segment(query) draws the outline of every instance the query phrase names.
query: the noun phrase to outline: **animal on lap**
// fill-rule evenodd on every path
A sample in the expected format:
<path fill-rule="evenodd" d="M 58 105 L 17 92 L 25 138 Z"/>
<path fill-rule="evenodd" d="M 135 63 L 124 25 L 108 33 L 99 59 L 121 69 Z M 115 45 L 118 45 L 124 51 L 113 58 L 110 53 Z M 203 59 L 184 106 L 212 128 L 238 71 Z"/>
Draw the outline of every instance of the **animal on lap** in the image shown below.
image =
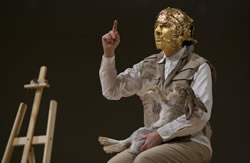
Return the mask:
<path fill-rule="evenodd" d="M 207 110 L 203 103 L 195 95 L 191 87 L 187 84 L 174 83 L 170 88 L 167 95 L 157 86 L 154 86 L 147 90 L 145 94 L 141 96 L 141 99 L 146 100 L 151 98 L 161 105 L 161 109 L 159 114 L 159 118 L 156 122 L 152 123 L 150 127 L 142 127 L 133 132 L 130 137 L 124 140 L 117 140 L 105 137 L 98 137 L 100 144 L 104 145 L 104 151 L 107 153 L 120 152 L 128 148 L 131 153 L 138 154 L 140 147 L 144 144 L 145 140 L 140 140 L 141 137 L 145 135 L 155 131 L 159 128 L 172 121 L 185 114 L 188 121 L 192 116 L 199 116 L 195 114 L 198 110 L 207 112 Z"/>

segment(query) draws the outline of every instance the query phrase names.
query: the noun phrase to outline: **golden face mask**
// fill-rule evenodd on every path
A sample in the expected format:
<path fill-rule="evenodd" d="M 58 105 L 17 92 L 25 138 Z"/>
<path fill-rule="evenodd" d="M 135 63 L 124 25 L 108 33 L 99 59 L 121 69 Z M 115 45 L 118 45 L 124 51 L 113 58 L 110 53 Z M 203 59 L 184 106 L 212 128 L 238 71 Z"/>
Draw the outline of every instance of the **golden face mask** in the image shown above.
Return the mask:
<path fill-rule="evenodd" d="M 155 29 L 154 33 L 155 37 L 155 41 L 157 49 L 160 49 L 164 51 L 167 56 L 170 56 L 176 53 L 182 46 L 184 41 L 189 41 L 193 43 L 197 43 L 195 42 L 197 41 L 192 38 L 193 26 L 193 20 L 185 13 L 179 9 L 171 8 L 166 8 L 160 12 L 157 18 L 155 25 Z"/>

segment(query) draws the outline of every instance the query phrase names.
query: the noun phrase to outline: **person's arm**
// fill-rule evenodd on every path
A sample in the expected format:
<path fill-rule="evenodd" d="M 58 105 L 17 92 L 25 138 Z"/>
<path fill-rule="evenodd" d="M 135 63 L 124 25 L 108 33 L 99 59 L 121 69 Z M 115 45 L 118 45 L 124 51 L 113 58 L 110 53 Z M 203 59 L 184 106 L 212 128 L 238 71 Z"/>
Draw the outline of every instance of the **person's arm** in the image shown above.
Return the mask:
<path fill-rule="evenodd" d="M 184 115 L 179 117 L 175 120 L 163 126 L 157 130 L 157 131 L 161 137 L 164 142 L 172 139 L 176 137 L 184 136 L 193 134 L 198 132 L 202 130 L 205 126 L 207 122 L 210 118 L 212 107 L 213 100 L 212 97 L 212 82 L 211 71 L 209 65 L 205 63 L 201 65 L 200 66 L 198 70 L 195 74 L 194 79 L 191 85 L 192 88 L 196 96 L 199 97 L 206 107 L 208 111 L 207 113 L 205 112 L 201 112 L 200 110 L 200 117 L 197 117 L 193 116 L 190 120 L 186 120 L 186 116 Z"/>
<path fill-rule="evenodd" d="M 119 23 L 115 19 L 112 30 L 106 34 L 102 37 L 102 42 L 104 53 L 102 59 L 101 68 L 100 66 L 99 74 L 102 87 L 102 92 L 104 96 L 108 99 L 113 100 L 117 100 L 123 97 L 134 95 L 140 88 L 141 86 L 140 71 L 142 64 L 142 62 L 139 63 L 133 66 L 133 68 L 126 69 L 124 72 L 117 75 L 117 72 L 115 66 L 115 50 L 117 46 L 118 46 L 120 42 L 120 38 L 119 34 L 117 30 L 117 24 Z"/>
<path fill-rule="evenodd" d="M 137 93 L 141 88 L 142 83 L 141 85 L 140 71 L 142 64 L 143 61 L 136 64 L 131 68 L 126 69 L 126 70 L 118 75 L 115 66 L 115 56 L 111 57 L 112 58 L 107 58 L 103 55 L 99 74 L 102 87 L 102 92 L 105 97 L 110 100 L 118 100 L 122 97 L 125 97 L 133 95 Z"/>
<path fill-rule="evenodd" d="M 212 107 L 212 81 L 211 72 L 210 68 L 207 63 L 201 64 L 197 72 L 195 73 L 193 82 L 192 82 L 191 86 L 196 96 L 199 97 L 206 107 L 208 111 L 207 113 L 203 112 L 200 112 L 200 117 L 191 117 L 191 119 L 190 120 L 186 120 L 186 116 L 184 115 L 179 117 L 175 120 L 161 127 L 156 131 L 152 133 L 146 135 L 141 138 L 142 139 L 140 140 L 145 139 L 145 141 L 144 145 L 140 148 L 140 152 L 142 152 L 148 149 L 161 144 L 163 142 L 165 142 L 177 137 L 190 135 L 198 132 L 202 130 L 205 125 L 210 118 Z"/>

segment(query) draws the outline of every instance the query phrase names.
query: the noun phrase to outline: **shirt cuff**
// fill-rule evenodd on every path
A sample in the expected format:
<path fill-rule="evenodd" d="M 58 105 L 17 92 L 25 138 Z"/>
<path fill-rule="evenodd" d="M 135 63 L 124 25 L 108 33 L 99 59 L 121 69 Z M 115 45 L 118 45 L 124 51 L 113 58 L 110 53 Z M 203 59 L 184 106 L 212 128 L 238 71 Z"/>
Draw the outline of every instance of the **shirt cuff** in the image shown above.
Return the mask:
<path fill-rule="evenodd" d="M 161 128 L 157 129 L 157 131 L 158 133 L 162 139 L 163 142 L 165 142 L 174 138 L 175 137 L 171 131 L 171 128 L 170 130 L 166 130 L 162 128 Z"/>
<path fill-rule="evenodd" d="M 182 116 L 171 122 L 166 124 L 166 125 L 163 126 L 158 129 L 157 130 L 157 131 L 161 137 L 163 141 L 164 142 L 168 141 L 176 137 L 177 135 L 178 137 L 178 131 L 182 130 L 184 128 L 192 126 L 192 124 L 191 120 L 195 120 L 194 119 L 188 120 L 187 121 L 184 114 L 183 116 Z M 188 135 L 191 133 L 186 133 L 184 134 Z"/>
<path fill-rule="evenodd" d="M 101 69 L 115 69 L 115 56 L 113 56 L 109 58 L 108 58 L 103 55 L 102 58 Z"/>

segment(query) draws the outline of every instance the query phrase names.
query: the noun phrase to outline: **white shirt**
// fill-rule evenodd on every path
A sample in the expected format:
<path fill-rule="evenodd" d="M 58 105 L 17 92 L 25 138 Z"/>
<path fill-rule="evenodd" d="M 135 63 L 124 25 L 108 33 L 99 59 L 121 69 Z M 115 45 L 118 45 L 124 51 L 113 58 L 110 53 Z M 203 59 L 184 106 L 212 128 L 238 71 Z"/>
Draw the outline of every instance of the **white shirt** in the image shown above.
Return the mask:
<path fill-rule="evenodd" d="M 213 100 L 212 99 L 212 80 L 210 67 L 207 63 L 203 63 L 194 75 L 194 79 L 191 86 L 196 96 L 199 97 L 206 107 L 208 111 L 208 113 L 202 112 L 201 118 L 197 118 L 193 117 L 187 121 L 185 115 L 179 117 L 175 120 L 163 126 L 157 130 L 159 134 L 162 138 L 164 142 L 180 136 L 192 135 L 191 140 L 197 142 L 206 146 L 212 152 L 211 144 L 208 138 L 204 136 L 199 134 L 193 135 L 202 130 L 210 118 L 212 107 Z M 126 97 L 131 96 L 135 94 L 139 96 L 144 94 L 146 91 L 142 85 L 140 73 L 140 69 L 144 61 L 142 61 L 134 65 L 133 68 L 129 68 L 124 71 L 118 75 L 115 66 L 115 57 L 107 58 L 103 56 L 101 65 L 99 73 L 102 87 L 102 92 L 104 96 L 108 99 L 113 100 L 118 100 L 122 97 Z M 165 80 L 173 69 L 174 69 L 185 50 L 185 47 L 178 52 L 172 56 L 168 57 L 164 56 L 159 62 L 166 60 L 165 67 Z"/>

